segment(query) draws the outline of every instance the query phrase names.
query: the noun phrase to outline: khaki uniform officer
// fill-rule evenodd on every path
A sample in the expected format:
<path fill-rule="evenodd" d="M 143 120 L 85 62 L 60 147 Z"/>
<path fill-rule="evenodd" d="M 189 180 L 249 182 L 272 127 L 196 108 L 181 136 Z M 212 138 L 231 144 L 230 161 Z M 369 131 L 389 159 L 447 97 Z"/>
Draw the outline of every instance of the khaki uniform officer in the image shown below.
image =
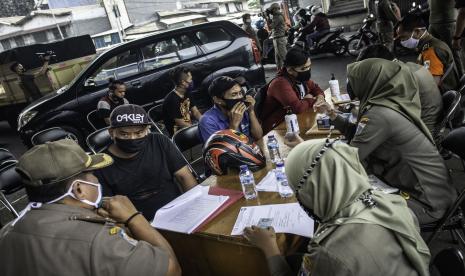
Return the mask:
<path fill-rule="evenodd" d="M 18 219 L 5 226 L 0 232 L 0 254 L 2 261 L 0 268 L 0 276 L 37 275 L 180 275 L 180 270 L 170 245 L 150 225 L 126 197 L 120 196 L 104 199 L 100 213 L 105 216 L 100 216 L 94 211 L 101 203 L 101 188 L 96 179 L 89 171 L 107 166 L 112 163 L 112 159 L 104 154 L 89 156 L 72 140 L 62 140 L 33 147 L 20 158 L 17 169 L 18 173 L 22 176 L 28 196 L 31 202 Z M 130 230 L 131 238 L 122 224 Z"/>
<path fill-rule="evenodd" d="M 280 11 L 280 6 L 276 2 L 270 6 L 269 10 L 272 12 L 272 17 L 271 21 L 270 26 L 272 30 L 273 44 L 275 52 L 275 60 L 278 70 L 282 68 L 284 64 L 284 60 L 287 52 L 286 46 L 287 42 L 286 31 L 286 25 L 285 20 L 283 15 Z"/>
<path fill-rule="evenodd" d="M 457 196 L 456 192 L 450 183 L 448 172 L 442 159 L 433 143 L 433 139 L 426 125 L 422 122 L 418 89 L 414 76 L 405 64 L 379 59 L 368 59 L 348 65 L 349 93 L 360 100 L 360 110 L 357 120 L 357 129 L 350 145 L 358 148 L 359 156 L 368 172 L 381 178 L 388 184 L 401 190 L 407 199 L 407 203 L 417 216 L 420 224 L 424 224 L 439 220 L 453 203 Z M 342 129 L 347 125 L 347 121 L 333 112 L 329 112 L 336 128 Z"/>

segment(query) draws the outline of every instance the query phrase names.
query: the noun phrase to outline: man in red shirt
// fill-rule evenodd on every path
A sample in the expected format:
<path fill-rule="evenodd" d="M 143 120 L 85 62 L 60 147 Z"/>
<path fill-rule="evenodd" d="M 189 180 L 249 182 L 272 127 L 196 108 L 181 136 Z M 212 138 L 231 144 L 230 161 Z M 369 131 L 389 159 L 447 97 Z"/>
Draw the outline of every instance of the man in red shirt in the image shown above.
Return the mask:
<path fill-rule="evenodd" d="M 300 48 L 291 48 L 286 55 L 283 68 L 278 73 L 276 78 L 272 80 L 268 87 L 267 94 L 263 107 L 260 118 L 262 122 L 263 134 L 271 130 L 277 125 L 284 120 L 284 117 L 288 108 L 294 113 L 298 114 L 311 109 L 316 102 L 324 101 L 324 94 L 321 88 L 310 79 L 311 75 L 311 62 L 308 54 Z"/>

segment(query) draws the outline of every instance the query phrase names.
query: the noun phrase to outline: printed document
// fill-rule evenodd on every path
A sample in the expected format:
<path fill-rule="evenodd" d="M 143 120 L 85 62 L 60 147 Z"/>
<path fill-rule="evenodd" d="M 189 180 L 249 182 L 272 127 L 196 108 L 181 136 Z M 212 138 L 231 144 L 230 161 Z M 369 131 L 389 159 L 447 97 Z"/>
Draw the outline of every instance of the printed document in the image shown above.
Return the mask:
<path fill-rule="evenodd" d="M 399 192 L 399 189 L 390 186 L 384 182 L 374 175 L 368 175 L 369 183 L 375 191 L 376 190 L 381 191 L 386 194 L 391 194 Z"/>
<path fill-rule="evenodd" d="M 305 212 L 298 203 L 289 203 L 287 204 L 282 204 L 266 205 L 246 207 L 241 208 L 237 219 L 232 231 L 231 235 L 242 235 L 245 227 L 249 227 L 253 225 L 258 225 L 260 219 L 267 218 L 272 219 L 271 224 L 276 233 L 289 233 L 307 237 L 313 237 L 314 222 Z"/>
<path fill-rule="evenodd" d="M 265 177 L 256 185 L 256 189 L 257 191 L 274 192 L 278 192 L 278 183 L 275 176 L 274 170 L 270 171 L 269 171 Z"/>
<path fill-rule="evenodd" d="M 198 185 L 197 186 L 183 194 L 164 206 L 156 212 L 152 225 L 155 228 L 190 234 L 211 215 L 227 201 L 229 197 L 227 196 L 209 195 L 208 192 L 210 187 Z"/>

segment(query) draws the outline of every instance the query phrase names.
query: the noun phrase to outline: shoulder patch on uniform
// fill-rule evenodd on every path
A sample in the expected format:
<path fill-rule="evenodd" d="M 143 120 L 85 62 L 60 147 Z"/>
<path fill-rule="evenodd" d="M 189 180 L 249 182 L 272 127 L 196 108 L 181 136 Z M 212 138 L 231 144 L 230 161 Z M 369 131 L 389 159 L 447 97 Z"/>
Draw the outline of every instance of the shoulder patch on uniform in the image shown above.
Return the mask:
<path fill-rule="evenodd" d="M 366 126 L 369 121 L 369 118 L 365 117 L 362 117 L 357 125 L 357 127 L 355 135 L 359 135 L 363 130 Z"/>
<path fill-rule="evenodd" d="M 306 253 L 303 257 L 301 267 L 299 272 L 299 276 L 308 276 L 312 275 L 313 267 L 313 263 L 309 255 L 307 254 Z"/>
<path fill-rule="evenodd" d="M 424 51 L 431 47 L 430 43 L 428 42 L 429 43 L 425 43 L 423 46 L 421 51 Z"/>
<path fill-rule="evenodd" d="M 118 232 L 119 232 L 120 237 L 122 238 L 132 245 L 135 246 L 137 245 L 138 241 L 129 236 L 124 229 L 120 228 Z"/>

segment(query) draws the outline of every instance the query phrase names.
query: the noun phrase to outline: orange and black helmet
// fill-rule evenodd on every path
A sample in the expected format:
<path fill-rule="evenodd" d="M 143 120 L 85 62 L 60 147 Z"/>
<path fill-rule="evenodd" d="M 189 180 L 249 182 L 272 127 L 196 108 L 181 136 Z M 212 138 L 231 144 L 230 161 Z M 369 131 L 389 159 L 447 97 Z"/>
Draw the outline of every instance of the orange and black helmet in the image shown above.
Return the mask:
<path fill-rule="evenodd" d="M 255 171 L 266 166 L 266 161 L 259 148 L 249 137 L 239 132 L 229 129 L 215 132 L 207 141 L 204 147 L 203 154 L 206 165 L 210 168 L 215 175 L 222 175 L 226 173 L 228 168 L 238 169 L 242 165 L 247 165 L 250 170 Z"/>

